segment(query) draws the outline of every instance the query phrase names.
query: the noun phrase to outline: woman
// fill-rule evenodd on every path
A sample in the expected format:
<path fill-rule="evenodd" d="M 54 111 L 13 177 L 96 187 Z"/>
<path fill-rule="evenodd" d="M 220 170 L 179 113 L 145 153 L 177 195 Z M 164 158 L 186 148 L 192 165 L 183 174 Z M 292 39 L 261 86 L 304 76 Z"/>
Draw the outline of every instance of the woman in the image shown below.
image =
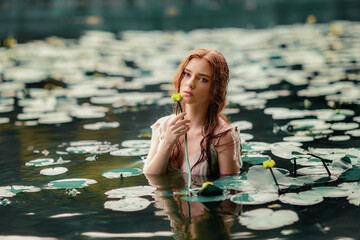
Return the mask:
<path fill-rule="evenodd" d="M 242 165 L 241 158 L 241 145 L 238 131 L 231 128 L 226 118 L 221 113 L 225 106 L 226 90 L 229 79 L 229 70 L 225 59 L 222 54 L 214 50 L 202 49 L 195 49 L 185 58 L 179 66 L 173 82 L 176 92 L 182 94 L 183 98 L 181 102 L 184 113 L 179 113 L 178 106 L 174 110 L 175 114 L 161 118 L 152 126 L 152 137 L 150 150 L 144 168 L 144 172 L 150 174 L 163 174 L 174 168 L 187 172 L 185 153 L 184 135 L 187 134 L 187 139 L 188 153 L 191 170 L 191 174 L 196 175 L 209 175 L 213 176 L 222 175 L 228 175 L 238 173 Z"/>

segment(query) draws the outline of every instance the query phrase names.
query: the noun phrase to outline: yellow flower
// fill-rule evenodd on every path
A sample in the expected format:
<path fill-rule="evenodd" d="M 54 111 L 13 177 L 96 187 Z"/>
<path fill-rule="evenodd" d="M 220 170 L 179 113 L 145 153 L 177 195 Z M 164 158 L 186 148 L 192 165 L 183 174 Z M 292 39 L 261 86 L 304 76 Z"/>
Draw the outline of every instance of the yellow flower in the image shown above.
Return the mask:
<path fill-rule="evenodd" d="M 171 98 L 173 102 L 174 100 L 174 102 L 177 101 L 178 102 L 183 98 L 181 93 L 175 93 L 177 94 L 172 94 Z"/>
<path fill-rule="evenodd" d="M 264 168 L 271 168 L 275 166 L 275 161 L 273 160 L 269 160 L 265 161 L 262 163 Z"/>
<path fill-rule="evenodd" d="M 204 188 L 208 185 L 213 185 L 213 183 L 211 182 L 205 182 L 202 184 L 202 188 Z"/>

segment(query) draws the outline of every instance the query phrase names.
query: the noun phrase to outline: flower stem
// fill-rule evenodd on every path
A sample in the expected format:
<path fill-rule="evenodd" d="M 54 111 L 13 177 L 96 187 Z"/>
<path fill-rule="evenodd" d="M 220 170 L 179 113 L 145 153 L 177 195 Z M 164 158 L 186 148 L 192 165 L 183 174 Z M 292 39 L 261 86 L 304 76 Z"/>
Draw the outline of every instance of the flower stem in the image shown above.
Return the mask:
<path fill-rule="evenodd" d="M 189 161 L 188 156 L 187 138 L 187 133 L 185 133 L 185 154 L 186 160 L 188 171 L 188 185 L 187 189 L 188 191 L 191 187 L 191 183 L 192 182 L 191 175 L 191 170 Z M 179 101 L 177 101 L 179 109 L 180 109 L 180 113 L 182 113 L 182 109 L 181 105 Z"/>

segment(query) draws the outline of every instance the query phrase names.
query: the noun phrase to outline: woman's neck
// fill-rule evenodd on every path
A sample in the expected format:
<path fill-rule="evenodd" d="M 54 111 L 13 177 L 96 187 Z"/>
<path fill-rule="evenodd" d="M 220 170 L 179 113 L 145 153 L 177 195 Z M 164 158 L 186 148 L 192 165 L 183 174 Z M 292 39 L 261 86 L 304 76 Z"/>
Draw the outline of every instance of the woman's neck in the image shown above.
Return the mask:
<path fill-rule="evenodd" d="M 207 109 L 209 108 L 206 106 L 201 106 L 189 104 L 190 105 L 186 105 L 186 118 L 190 120 L 191 120 L 190 125 L 190 129 L 193 128 L 198 129 L 202 129 L 206 121 Z"/>

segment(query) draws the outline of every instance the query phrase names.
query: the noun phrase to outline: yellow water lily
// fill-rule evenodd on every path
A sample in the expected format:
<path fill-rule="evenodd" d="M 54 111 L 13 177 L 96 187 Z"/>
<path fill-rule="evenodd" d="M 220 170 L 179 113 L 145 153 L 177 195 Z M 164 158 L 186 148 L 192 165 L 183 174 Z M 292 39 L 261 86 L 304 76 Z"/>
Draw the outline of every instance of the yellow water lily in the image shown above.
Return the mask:
<path fill-rule="evenodd" d="M 275 161 L 273 160 L 269 160 L 265 161 L 262 163 L 264 168 L 271 168 L 275 166 Z"/>
<path fill-rule="evenodd" d="M 204 188 L 208 185 L 213 185 L 213 183 L 211 182 L 205 182 L 202 184 L 202 188 Z"/>
<path fill-rule="evenodd" d="M 174 100 L 174 102 L 177 101 L 177 102 L 181 101 L 181 100 L 183 97 L 181 93 L 175 93 L 177 94 L 172 94 L 171 98 L 173 102 Z"/>

